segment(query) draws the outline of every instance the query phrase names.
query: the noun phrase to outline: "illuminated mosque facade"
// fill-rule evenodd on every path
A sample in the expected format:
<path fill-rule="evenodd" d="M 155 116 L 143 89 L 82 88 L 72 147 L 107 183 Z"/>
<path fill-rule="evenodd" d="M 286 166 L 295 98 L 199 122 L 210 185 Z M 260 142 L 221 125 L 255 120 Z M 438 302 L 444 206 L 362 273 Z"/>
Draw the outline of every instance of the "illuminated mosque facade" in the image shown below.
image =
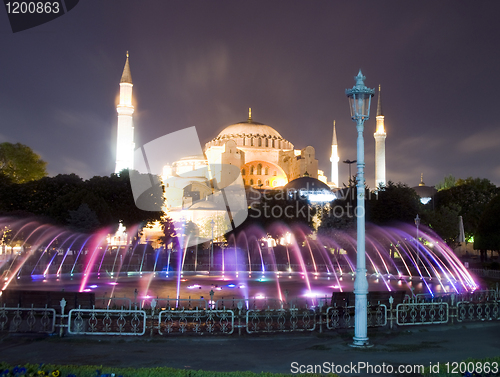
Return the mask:
<path fill-rule="evenodd" d="M 334 121 L 331 156 L 331 175 L 329 180 L 319 168 L 315 148 L 311 146 L 298 149 L 271 126 L 257 122 L 253 118 L 249 108 L 248 119 L 228 126 L 221 131 L 217 136 L 205 144 L 202 155 L 186 156 L 171 164 L 164 166 L 162 177 L 170 198 L 174 198 L 166 206 L 171 210 L 175 208 L 185 209 L 212 194 L 212 188 L 206 184 L 210 178 L 202 167 L 228 165 L 236 166 L 240 171 L 245 188 L 264 189 L 277 189 L 298 178 L 307 177 L 318 179 L 332 189 L 339 188 L 339 161 L 337 136 Z M 135 146 L 134 139 L 132 92 L 133 86 L 128 52 L 120 83 L 120 94 L 117 109 L 118 116 L 116 162 L 115 173 L 127 168 L 134 169 L 133 159 Z M 376 142 L 376 187 L 385 183 L 385 133 L 379 89 L 379 99 L 376 118 L 377 128 L 374 135 Z M 176 179 L 180 174 L 183 178 L 181 183 L 177 184 Z"/>

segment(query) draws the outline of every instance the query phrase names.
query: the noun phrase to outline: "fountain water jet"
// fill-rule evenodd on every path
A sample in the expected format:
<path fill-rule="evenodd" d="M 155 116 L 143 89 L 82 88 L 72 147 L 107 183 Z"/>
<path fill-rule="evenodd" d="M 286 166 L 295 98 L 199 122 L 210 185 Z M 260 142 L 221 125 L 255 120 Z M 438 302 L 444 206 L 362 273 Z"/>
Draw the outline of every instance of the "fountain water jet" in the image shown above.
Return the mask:
<path fill-rule="evenodd" d="M 111 292 L 129 292 L 138 284 L 139 274 L 147 273 L 140 290 L 145 289 L 144 295 L 169 293 L 171 297 L 181 298 L 188 294 L 185 286 L 196 284 L 207 287 L 225 280 L 232 284 L 231 288 L 221 285 L 224 290 L 235 289 L 229 293 L 247 299 L 259 293 L 283 300 L 287 290 L 292 295 L 315 297 L 316 294 L 331 295 L 332 291 L 346 292 L 351 290 L 354 271 L 352 261 L 356 255 L 356 243 L 351 232 L 338 231 L 329 236 L 312 235 L 309 229 L 295 225 L 290 227 L 282 224 L 275 224 L 269 229 L 254 227 L 228 236 L 228 242 L 218 242 L 214 249 L 216 269 L 210 267 L 209 249 L 198 248 L 194 254 L 188 246 L 190 234 L 177 239 L 174 250 L 159 248 L 151 254 L 147 254 L 145 244 L 114 248 L 106 243 L 107 229 L 91 235 L 77 234 L 60 228 L 27 220 L 0 218 L 0 224 L 12 229 L 16 245 L 22 245 L 21 249 L 8 257 L 1 266 L 4 280 L 3 290 L 8 288 L 39 289 L 39 285 L 33 283 L 41 266 L 46 279 L 45 285 L 68 289 L 78 282 L 77 290 L 84 290 L 95 284 L 97 278 L 102 283 L 114 284 Z M 455 254 L 431 230 L 421 226 L 418 241 L 413 226 L 403 224 L 397 227 L 385 227 L 367 226 L 367 264 L 370 289 L 391 291 L 404 289 L 410 292 L 412 288 L 429 293 L 474 291 L 478 286 Z M 105 265 L 109 270 L 107 276 L 102 274 Z M 102 288 L 91 288 L 97 292 Z M 259 275 L 252 278 L 252 272 Z"/>

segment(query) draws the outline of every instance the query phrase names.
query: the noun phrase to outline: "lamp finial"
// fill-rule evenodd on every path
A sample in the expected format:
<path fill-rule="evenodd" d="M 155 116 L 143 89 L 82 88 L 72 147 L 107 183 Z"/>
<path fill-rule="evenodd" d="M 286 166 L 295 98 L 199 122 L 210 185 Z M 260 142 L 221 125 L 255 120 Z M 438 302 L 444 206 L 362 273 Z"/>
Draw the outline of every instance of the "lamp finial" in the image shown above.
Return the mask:
<path fill-rule="evenodd" d="M 364 81 L 366 78 L 362 73 L 361 69 L 360 68 L 358 75 L 355 77 L 354 78 L 356 81 L 356 86 L 359 87 L 364 87 Z"/>

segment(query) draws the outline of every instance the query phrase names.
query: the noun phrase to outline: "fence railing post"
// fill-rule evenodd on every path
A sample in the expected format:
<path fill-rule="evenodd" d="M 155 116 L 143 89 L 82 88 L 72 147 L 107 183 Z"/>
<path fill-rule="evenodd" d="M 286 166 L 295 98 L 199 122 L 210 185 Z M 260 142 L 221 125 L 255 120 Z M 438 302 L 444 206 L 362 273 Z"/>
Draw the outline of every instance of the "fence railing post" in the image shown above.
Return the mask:
<path fill-rule="evenodd" d="M 67 303 L 64 297 L 60 300 L 61 314 L 60 329 L 59 333 L 59 337 L 63 337 L 64 333 L 64 327 L 68 326 L 69 328 L 69 315 L 67 325 L 64 325 L 64 318 L 66 317 L 64 313 L 66 304 Z"/>
<path fill-rule="evenodd" d="M 390 328 L 392 331 L 393 325 L 393 305 L 394 299 L 391 295 L 389 298 L 390 308 L 389 312 L 390 316 Z"/>
<path fill-rule="evenodd" d="M 153 335 L 154 324 L 155 316 L 155 310 L 157 303 L 157 301 L 153 298 L 151 302 L 151 323 L 150 328 L 151 326 L 150 333 L 151 338 Z"/>
<path fill-rule="evenodd" d="M 238 335 L 241 336 L 242 330 L 241 319 L 243 304 L 241 300 L 237 302 L 238 314 Z"/>
<path fill-rule="evenodd" d="M 454 304 L 455 298 L 455 294 L 451 294 L 450 299 L 451 308 L 450 311 L 451 322 L 453 325 L 455 316 L 458 316 L 458 304 L 456 307 Z"/>
<path fill-rule="evenodd" d="M 319 313 L 319 333 L 322 333 L 323 331 L 322 313 L 322 308 L 324 304 L 325 303 L 321 300 L 320 299 L 318 303 Z"/>

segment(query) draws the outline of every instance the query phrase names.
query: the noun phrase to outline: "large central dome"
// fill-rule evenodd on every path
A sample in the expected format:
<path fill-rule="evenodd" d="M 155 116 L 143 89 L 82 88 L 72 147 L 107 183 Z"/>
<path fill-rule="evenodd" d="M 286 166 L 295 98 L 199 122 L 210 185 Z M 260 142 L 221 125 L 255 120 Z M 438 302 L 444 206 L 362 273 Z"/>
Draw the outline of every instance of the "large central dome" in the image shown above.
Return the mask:
<path fill-rule="evenodd" d="M 221 132 L 219 134 L 216 139 L 223 139 L 237 137 L 239 136 L 252 137 L 258 136 L 263 137 L 272 137 L 278 139 L 283 139 L 281 135 L 273 128 L 267 125 L 249 120 L 250 121 L 241 122 L 231 125 L 227 127 Z"/>
<path fill-rule="evenodd" d="M 251 116 L 251 109 L 249 109 L 249 116 L 247 120 L 230 125 L 225 128 L 213 139 L 205 144 L 205 152 L 212 147 L 221 147 L 231 140 L 236 144 L 236 147 L 242 149 L 245 153 L 251 150 L 293 150 L 293 145 L 282 137 L 273 127 L 254 121 Z"/>

